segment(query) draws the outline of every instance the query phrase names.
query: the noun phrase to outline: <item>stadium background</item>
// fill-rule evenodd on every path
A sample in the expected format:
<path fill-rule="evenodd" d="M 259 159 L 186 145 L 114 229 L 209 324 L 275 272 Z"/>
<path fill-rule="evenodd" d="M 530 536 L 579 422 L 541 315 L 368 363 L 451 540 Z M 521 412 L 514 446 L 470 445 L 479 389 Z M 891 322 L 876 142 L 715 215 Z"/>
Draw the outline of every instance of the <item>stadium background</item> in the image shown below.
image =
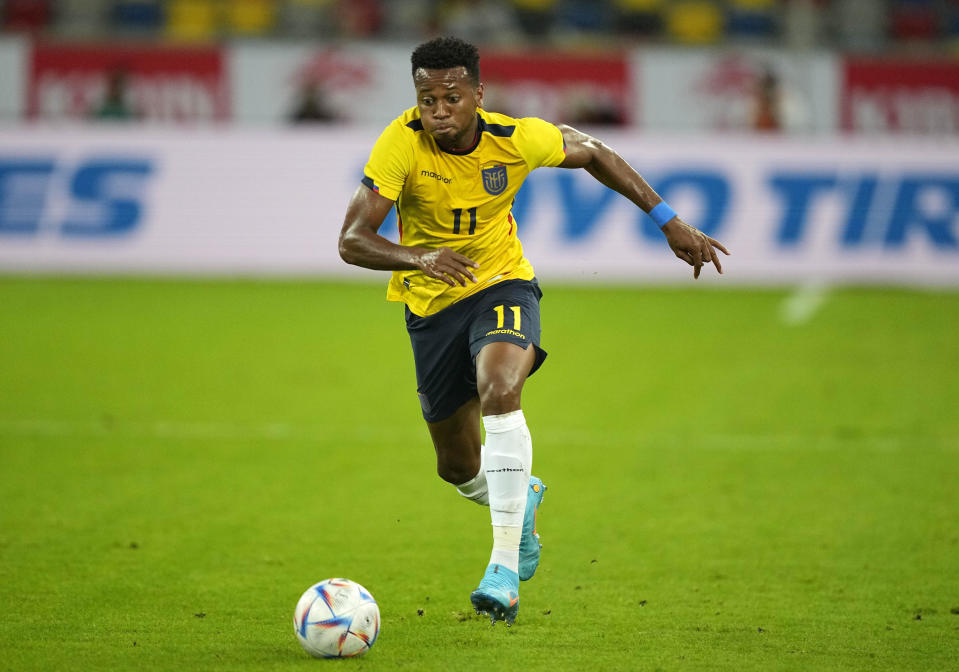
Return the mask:
<path fill-rule="evenodd" d="M 959 135 L 959 3 L 934 0 L 867 1 L 770 0 L 577 2 L 237 0 L 99 1 L 5 0 L 0 53 L 0 270 L 351 275 L 335 254 L 338 208 L 352 193 L 372 141 L 382 126 L 412 102 L 407 63 L 411 45 L 435 33 L 454 32 L 482 43 L 488 108 L 517 115 L 534 115 L 587 127 L 620 151 L 691 221 L 736 250 L 727 283 L 864 282 L 953 285 L 959 280 L 957 232 L 959 180 L 954 159 Z M 642 216 L 582 175 L 543 170 L 532 177 L 515 210 L 541 276 L 606 280 L 678 280 L 683 275 L 663 256 L 660 236 Z"/>
<path fill-rule="evenodd" d="M 517 669 L 953 670 L 959 618 L 957 546 L 959 303 L 959 62 L 956 57 L 956 2 L 835 0 L 410 2 L 213 0 L 3 0 L 0 53 L 0 666 L 11 669 L 283 669 L 310 664 L 290 632 L 290 612 L 304 588 L 326 576 L 349 575 L 373 591 L 383 611 L 383 635 L 360 666 L 411 670 Z M 542 279 L 549 364 L 530 381 L 523 401 L 536 446 L 535 470 L 551 485 L 540 519 L 544 564 L 524 588 L 520 619 L 508 633 L 468 613 L 467 595 L 488 557 L 488 520 L 436 478 L 399 308 L 383 301 L 385 275 L 346 267 L 334 252 L 343 211 L 380 127 L 412 103 L 408 50 L 423 38 L 452 31 L 482 43 L 489 107 L 583 125 L 621 152 L 690 220 L 731 248 L 722 279 L 709 270 L 695 283 L 643 215 L 580 171 L 537 170 L 515 204 L 525 246 Z"/>

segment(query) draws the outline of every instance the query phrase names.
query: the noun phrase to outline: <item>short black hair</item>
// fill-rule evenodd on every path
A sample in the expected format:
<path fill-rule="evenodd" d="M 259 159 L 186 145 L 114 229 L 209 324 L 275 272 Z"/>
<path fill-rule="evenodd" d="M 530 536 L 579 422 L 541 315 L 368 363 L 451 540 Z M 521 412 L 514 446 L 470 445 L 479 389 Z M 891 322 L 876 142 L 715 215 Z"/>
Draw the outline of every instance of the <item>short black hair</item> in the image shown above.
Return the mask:
<path fill-rule="evenodd" d="M 461 39 L 453 37 L 438 37 L 419 45 L 412 53 L 411 59 L 413 76 L 419 68 L 430 69 L 448 69 L 458 67 L 464 67 L 476 86 L 480 83 L 479 52 L 475 46 Z"/>

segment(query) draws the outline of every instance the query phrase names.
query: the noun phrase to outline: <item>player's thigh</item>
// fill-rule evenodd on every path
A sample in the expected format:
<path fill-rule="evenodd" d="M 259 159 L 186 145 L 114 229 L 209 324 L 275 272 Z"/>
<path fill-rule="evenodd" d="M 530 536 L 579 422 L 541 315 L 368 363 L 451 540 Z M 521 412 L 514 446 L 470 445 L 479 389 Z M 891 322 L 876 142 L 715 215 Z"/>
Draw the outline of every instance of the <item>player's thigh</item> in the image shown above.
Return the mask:
<path fill-rule="evenodd" d="M 417 391 L 424 419 L 429 423 L 437 423 L 452 416 L 465 404 L 476 396 L 475 373 L 473 360 L 469 351 L 468 315 L 455 305 L 431 316 L 421 317 L 414 315 L 407 310 L 406 324 L 411 341 L 416 372 Z"/>
<path fill-rule="evenodd" d="M 504 364 L 508 373 L 520 368 L 523 378 L 535 372 L 546 358 L 547 353 L 541 346 L 540 299 L 542 295 L 537 282 L 533 281 L 513 280 L 497 285 L 484 292 L 482 302 L 475 308 L 470 329 L 470 352 L 476 362 L 478 381 L 483 370 L 497 369 L 483 364 Z M 498 345 L 488 348 L 491 344 L 510 344 L 518 346 L 519 350 Z M 526 361 L 531 355 L 532 363 L 527 367 Z"/>

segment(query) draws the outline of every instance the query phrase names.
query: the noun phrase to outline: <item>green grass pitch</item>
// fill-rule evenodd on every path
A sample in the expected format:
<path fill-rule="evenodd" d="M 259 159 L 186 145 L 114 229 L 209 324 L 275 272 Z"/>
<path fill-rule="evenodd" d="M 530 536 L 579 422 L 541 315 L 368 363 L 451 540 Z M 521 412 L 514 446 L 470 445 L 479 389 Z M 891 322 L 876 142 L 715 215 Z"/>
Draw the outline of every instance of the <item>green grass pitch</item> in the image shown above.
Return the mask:
<path fill-rule="evenodd" d="M 544 341 L 551 358 L 526 386 L 524 406 L 534 440 L 534 470 L 549 486 L 540 517 L 544 559 L 536 578 L 522 586 L 519 619 L 511 630 L 471 614 L 468 598 L 489 559 L 489 515 L 436 478 L 432 450 L 419 411 L 401 308 L 385 303 L 383 284 L 15 278 L 0 278 L 0 668 L 12 670 L 275 670 L 351 668 L 370 670 L 955 670 L 959 657 L 959 293 L 836 288 L 804 322 L 788 325 L 780 315 L 791 293 L 708 287 L 621 289 L 544 286 Z M 367 656 L 351 661 L 313 661 L 300 649 L 292 630 L 292 607 L 308 585 L 333 575 L 356 579 L 373 592 L 383 613 L 380 638 Z"/>

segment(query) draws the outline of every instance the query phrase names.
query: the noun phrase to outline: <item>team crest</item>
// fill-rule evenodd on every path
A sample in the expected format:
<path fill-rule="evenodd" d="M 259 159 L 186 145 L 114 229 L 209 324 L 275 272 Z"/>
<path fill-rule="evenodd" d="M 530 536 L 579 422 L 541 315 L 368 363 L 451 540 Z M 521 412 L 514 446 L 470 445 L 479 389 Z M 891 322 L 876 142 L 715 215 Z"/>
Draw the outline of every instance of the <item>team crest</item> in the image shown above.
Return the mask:
<path fill-rule="evenodd" d="M 500 194 L 506 189 L 508 181 L 506 165 L 501 164 L 494 164 L 481 170 L 484 189 L 491 195 L 495 196 Z"/>

